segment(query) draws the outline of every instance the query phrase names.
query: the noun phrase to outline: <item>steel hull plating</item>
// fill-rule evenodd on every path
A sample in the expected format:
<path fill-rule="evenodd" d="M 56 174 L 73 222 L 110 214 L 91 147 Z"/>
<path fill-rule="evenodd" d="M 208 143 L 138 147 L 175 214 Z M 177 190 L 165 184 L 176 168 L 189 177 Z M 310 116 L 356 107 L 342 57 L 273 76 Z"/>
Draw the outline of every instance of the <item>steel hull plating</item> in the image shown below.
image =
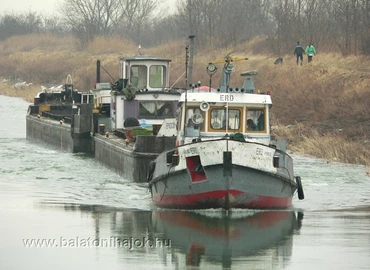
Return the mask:
<path fill-rule="evenodd" d="M 280 179 L 275 176 L 244 168 L 237 167 L 233 167 L 233 176 L 228 178 L 223 176 L 223 170 L 222 165 L 204 168 L 209 174 L 208 180 L 193 184 L 189 179 L 189 174 L 185 169 L 181 172 L 168 175 L 168 177 L 155 183 L 152 188 L 152 196 L 154 204 L 161 207 L 172 208 L 196 209 L 207 208 L 258 208 L 260 209 L 285 208 L 291 207 L 292 197 L 296 187 L 283 179 Z"/>
<path fill-rule="evenodd" d="M 219 148 L 224 142 L 218 141 L 216 142 L 202 142 L 198 144 L 192 144 L 193 151 L 202 163 L 202 167 L 196 166 L 191 166 L 189 159 L 194 159 L 194 156 L 186 156 L 190 145 L 185 145 L 178 148 L 180 162 L 178 166 L 180 169 L 167 168 L 167 171 L 159 172 L 164 169 L 161 165 L 161 155 L 157 158 L 155 178 L 150 182 L 153 203 L 158 206 L 168 208 L 200 209 L 205 208 L 246 208 L 269 209 L 277 209 L 290 208 L 292 201 L 292 197 L 297 187 L 291 172 L 286 167 L 277 169 L 272 166 L 272 155 L 271 158 L 271 167 L 262 168 L 258 169 L 258 164 L 250 164 L 250 166 L 241 166 L 243 162 L 233 161 L 230 168 L 226 169 L 224 163 L 220 161 L 218 164 L 210 164 L 217 159 L 217 153 L 222 156 L 222 152 Z M 234 149 L 233 154 L 237 154 L 236 149 L 247 151 L 256 148 L 251 144 L 228 141 L 229 145 Z M 200 151 L 212 145 L 214 152 L 204 151 Z M 258 148 L 267 153 L 267 146 L 258 145 Z M 181 166 L 181 160 L 185 160 L 185 166 Z M 248 153 L 242 157 L 247 159 Z M 284 156 L 285 159 L 290 157 Z M 207 158 L 212 161 L 208 162 Z"/>

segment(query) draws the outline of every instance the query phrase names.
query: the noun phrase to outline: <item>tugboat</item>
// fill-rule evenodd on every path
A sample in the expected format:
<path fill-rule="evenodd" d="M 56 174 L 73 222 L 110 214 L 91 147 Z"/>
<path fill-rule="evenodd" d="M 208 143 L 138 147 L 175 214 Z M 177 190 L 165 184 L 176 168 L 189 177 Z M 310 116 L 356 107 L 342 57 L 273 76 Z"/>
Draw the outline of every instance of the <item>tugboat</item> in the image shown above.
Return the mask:
<path fill-rule="evenodd" d="M 150 162 L 154 160 L 159 154 L 176 146 L 176 116 L 178 109 L 177 105 L 181 95 L 184 90 L 172 88 L 169 83 L 170 60 L 151 56 L 137 55 L 138 56 L 121 58 L 119 68 L 120 79 L 114 84 L 111 92 L 110 113 L 109 122 L 102 123 L 104 118 L 99 116 L 98 128 L 99 132 L 96 132 L 94 137 L 95 157 L 102 164 L 113 170 L 126 179 L 137 182 L 146 182 L 146 174 Z M 194 36 L 190 36 L 190 52 L 194 45 Z M 186 49 L 186 58 L 189 58 L 189 45 Z M 192 66 L 191 59 L 187 65 Z"/>
<path fill-rule="evenodd" d="M 293 194 L 298 190 L 299 200 L 304 198 L 303 190 L 300 177 L 294 175 L 292 158 L 287 154 L 285 141 L 272 140 L 270 132 L 270 120 L 269 116 L 272 103 L 270 92 L 255 92 L 253 77 L 257 75 L 256 70 L 240 73 L 245 79 L 242 87 L 230 87 L 230 75 L 234 68 L 234 62 L 248 59 L 225 56 L 220 88 L 209 92 L 199 91 L 186 92 L 182 94 L 179 103 L 180 112 L 178 118 L 176 147 L 159 155 L 149 166 L 147 175 L 153 203 L 157 206 L 167 208 L 193 209 L 216 208 L 230 209 L 235 208 L 280 209 L 291 207 Z M 216 62 L 209 64 L 207 68 L 211 77 L 217 70 Z"/>
<path fill-rule="evenodd" d="M 110 117 L 100 111 L 95 116 L 95 132 L 93 137 L 95 157 L 100 163 L 113 170 L 126 179 L 137 182 L 145 182 L 148 164 L 163 151 L 175 147 L 176 133 L 170 133 L 165 136 L 156 136 L 164 122 L 171 123 L 173 127 L 176 121 L 175 116 L 178 101 L 181 94 L 178 90 L 169 88 L 169 65 L 171 60 L 149 56 L 137 55 L 137 56 L 121 58 L 119 67 L 121 78 L 114 84 L 110 93 Z"/>

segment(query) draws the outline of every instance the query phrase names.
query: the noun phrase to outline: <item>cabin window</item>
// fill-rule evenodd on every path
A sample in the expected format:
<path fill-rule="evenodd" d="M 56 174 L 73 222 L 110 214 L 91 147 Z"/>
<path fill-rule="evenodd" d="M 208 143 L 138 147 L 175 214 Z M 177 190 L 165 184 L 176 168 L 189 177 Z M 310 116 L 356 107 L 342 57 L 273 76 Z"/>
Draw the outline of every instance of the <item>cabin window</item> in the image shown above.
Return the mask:
<path fill-rule="evenodd" d="M 254 108 L 253 109 L 249 108 L 247 110 L 246 130 L 246 132 L 266 131 L 265 130 L 265 125 L 266 121 L 265 116 L 265 111 L 264 109 L 260 109 Z"/>
<path fill-rule="evenodd" d="M 120 67 L 119 68 L 120 72 L 119 76 L 121 77 L 119 78 L 127 78 L 124 73 L 125 66 L 122 61 L 121 63 L 120 61 Z"/>
<path fill-rule="evenodd" d="M 173 102 L 167 101 L 143 101 L 139 102 L 139 118 L 170 118 L 174 117 L 173 108 Z"/>
<path fill-rule="evenodd" d="M 225 131 L 226 129 L 230 131 L 240 131 L 241 127 L 240 121 L 241 117 L 241 109 L 233 108 L 228 109 L 227 111 L 225 107 L 222 107 L 218 108 L 211 108 L 210 113 L 210 121 L 209 119 L 210 126 L 210 130 L 215 131 Z"/>
<path fill-rule="evenodd" d="M 147 87 L 147 67 L 144 65 L 132 65 L 131 68 L 131 75 L 130 77 L 131 85 L 138 88 L 139 89 L 146 89 Z"/>
<path fill-rule="evenodd" d="M 200 110 L 199 106 L 195 107 L 187 107 L 186 115 L 186 119 L 188 120 L 185 121 L 187 129 L 188 128 L 192 128 L 204 131 L 204 126 L 205 112 Z"/>
<path fill-rule="evenodd" d="M 163 118 L 169 118 L 174 117 L 172 102 L 156 102 L 157 106 L 158 117 Z"/>
<path fill-rule="evenodd" d="M 159 88 L 166 87 L 166 67 L 162 65 L 152 65 L 149 70 L 149 86 L 153 88 Z"/>

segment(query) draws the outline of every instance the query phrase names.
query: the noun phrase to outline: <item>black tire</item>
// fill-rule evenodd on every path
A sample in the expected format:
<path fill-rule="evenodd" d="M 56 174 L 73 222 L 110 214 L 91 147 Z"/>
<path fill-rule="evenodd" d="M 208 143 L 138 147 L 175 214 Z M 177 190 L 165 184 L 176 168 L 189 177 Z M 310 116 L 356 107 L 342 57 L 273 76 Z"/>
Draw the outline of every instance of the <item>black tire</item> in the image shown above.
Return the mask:
<path fill-rule="evenodd" d="M 301 177 L 299 176 L 297 176 L 295 177 L 297 185 L 298 196 L 299 200 L 303 200 L 304 198 L 304 193 L 301 181 Z"/>
<path fill-rule="evenodd" d="M 140 126 L 140 124 L 138 120 L 139 119 L 133 118 L 126 118 L 124 121 L 124 126 L 125 128 L 130 127 L 135 127 Z"/>

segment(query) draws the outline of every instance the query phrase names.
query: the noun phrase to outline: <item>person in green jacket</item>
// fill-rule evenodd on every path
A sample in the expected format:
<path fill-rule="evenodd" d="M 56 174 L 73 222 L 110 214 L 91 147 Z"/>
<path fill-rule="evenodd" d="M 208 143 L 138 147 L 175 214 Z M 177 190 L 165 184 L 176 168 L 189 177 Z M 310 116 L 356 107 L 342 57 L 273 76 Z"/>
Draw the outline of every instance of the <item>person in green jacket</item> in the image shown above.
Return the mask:
<path fill-rule="evenodd" d="M 308 56 L 308 63 L 312 61 L 313 56 L 316 55 L 316 51 L 313 45 L 312 44 L 311 42 L 307 47 L 306 46 L 305 52 Z"/>

